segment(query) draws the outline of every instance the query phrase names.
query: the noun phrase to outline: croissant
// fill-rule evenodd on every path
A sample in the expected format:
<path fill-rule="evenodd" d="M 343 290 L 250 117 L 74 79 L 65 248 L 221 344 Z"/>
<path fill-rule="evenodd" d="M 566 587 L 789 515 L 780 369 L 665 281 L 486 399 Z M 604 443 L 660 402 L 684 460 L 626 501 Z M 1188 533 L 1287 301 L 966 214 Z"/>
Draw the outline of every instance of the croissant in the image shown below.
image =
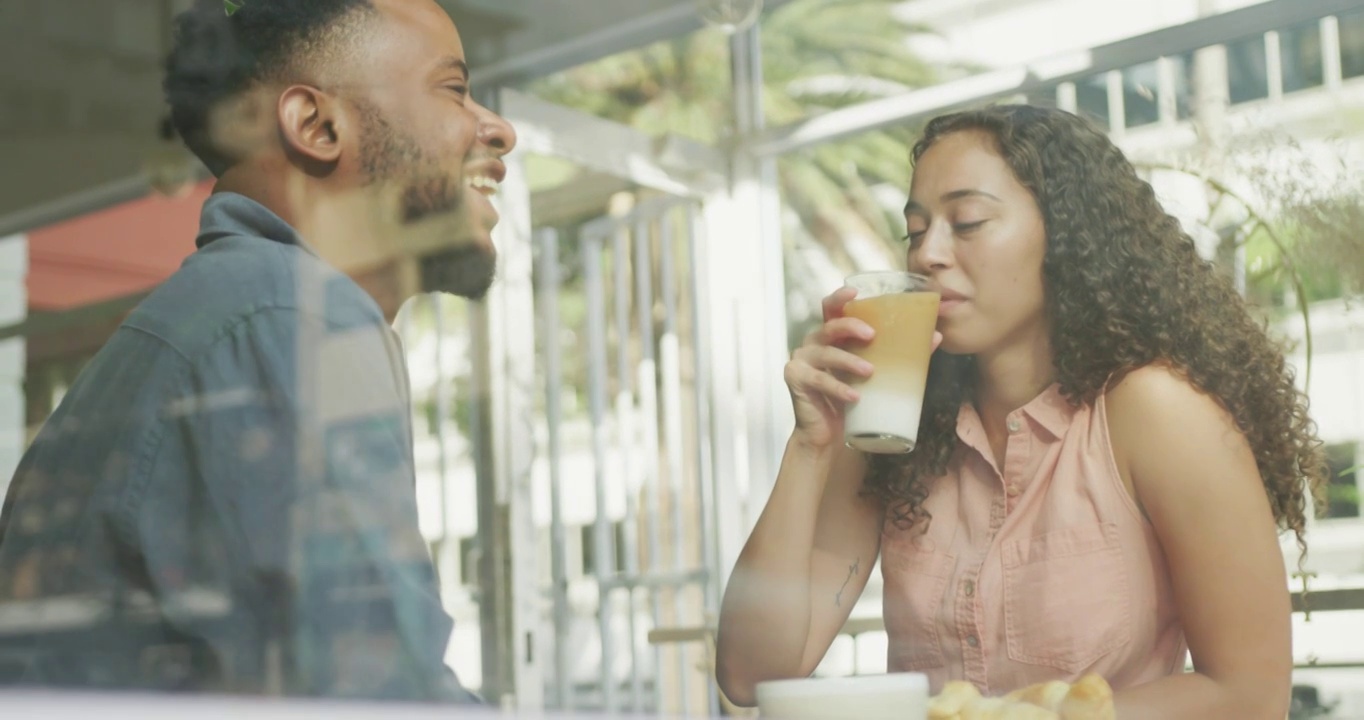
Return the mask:
<path fill-rule="evenodd" d="M 1062 720 L 1115 720 L 1116 714 L 1112 689 L 1102 677 L 1097 675 L 1086 675 L 1072 685 L 1060 705 L 1059 710 Z"/>
<path fill-rule="evenodd" d="M 1073 684 L 1055 681 L 1028 686 L 1010 693 L 1003 698 L 984 698 L 972 684 L 956 681 L 947 683 L 940 694 L 930 700 L 927 717 L 931 720 L 1116 720 L 1112 689 L 1100 675 L 1087 675 Z"/>
<path fill-rule="evenodd" d="M 1059 711 L 1062 703 L 1071 688 L 1069 684 L 1059 681 L 1053 681 L 1025 687 L 1008 694 L 1005 698 L 1012 701 L 1027 703 L 1053 711 Z"/>
<path fill-rule="evenodd" d="M 971 702 L 981 698 L 980 693 L 975 686 L 967 682 L 953 681 L 945 684 L 941 693 L 930 700 L 927 717 L 931 720 L 959 720 L 962 709 Z"/>

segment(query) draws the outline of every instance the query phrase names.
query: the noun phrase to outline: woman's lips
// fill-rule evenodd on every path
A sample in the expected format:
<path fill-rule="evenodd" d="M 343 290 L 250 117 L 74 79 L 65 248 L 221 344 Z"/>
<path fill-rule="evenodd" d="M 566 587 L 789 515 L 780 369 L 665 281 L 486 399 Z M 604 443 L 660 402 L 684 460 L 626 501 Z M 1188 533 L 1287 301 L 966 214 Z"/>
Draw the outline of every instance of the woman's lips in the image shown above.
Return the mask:
<path fill-rule="evenodd" d="M 940 300 L 938 315 L 940 317 L 944 317 L 953 313 L 959 308 L 967 302 L 962 298 L 944 298 Z"/>

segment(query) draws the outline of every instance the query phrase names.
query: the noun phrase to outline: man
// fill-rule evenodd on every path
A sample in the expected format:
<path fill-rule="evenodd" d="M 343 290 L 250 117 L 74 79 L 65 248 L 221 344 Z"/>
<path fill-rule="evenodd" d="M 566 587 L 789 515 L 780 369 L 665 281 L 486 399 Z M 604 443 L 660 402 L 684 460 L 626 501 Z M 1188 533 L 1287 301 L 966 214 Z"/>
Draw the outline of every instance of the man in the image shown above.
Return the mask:
<path fill-rule="evenodd" d="M 496 256 L 489 235 L 497 217 L 488 198 L 506 172 L 500 160 L 516 143 L 511 127 L 469 97 L 467 69 L 457 28 L 434 0 L 250 0 L 229 16 L 220 0 L 201 0 L 178 18 L 175 48 L 168 59 L 165 87 L 176 129 L 219 180 L 203 209 L 196 253 L 132 313 L 74 384 L 19 465 L 0 519 L 0 679 L 23 685 L 451 701 L 474 700 L 443 662 L 452 624 L 440 603 L 433 565 L 417 526 L 408 388 L 401 350 L 377 303 L 342 272 L 418 265 L 427 287 L 478 299 L 492 282 Z"/>

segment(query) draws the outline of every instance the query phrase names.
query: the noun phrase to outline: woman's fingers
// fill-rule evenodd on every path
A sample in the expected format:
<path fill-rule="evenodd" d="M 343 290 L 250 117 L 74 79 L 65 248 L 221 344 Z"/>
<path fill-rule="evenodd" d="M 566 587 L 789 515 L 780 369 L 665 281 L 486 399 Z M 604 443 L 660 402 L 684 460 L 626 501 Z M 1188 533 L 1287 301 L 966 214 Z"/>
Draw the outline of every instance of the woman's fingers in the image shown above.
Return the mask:
<path fill-rule="evenodd" d="M 826 322 L 843 316 L 843 307 L 850 301 L 856 297 L 857 293 L 855 289 L 847 287 L 842 287 L 823 299 L 822 303 L 823 317 Z"/>
<path fill-rule="evenodd" d="M 828 346 L 855 343 L 865 344 L 871 341 L 875 335 L 875 330 L 868 324 L 860 319 L 848 317 L 842 317 L 828 321 L 810 333 L 805 340 L 805 345 L 817 345 Z"/>
<path fill-rule="evenodd" d="M 793 360 L 806 364 L 816 370 L 828 373 L 842 374 L 858 378 L 866 378 L 872 375 L 874 368 L 869 362 L 842 348 L 826 345 L 808 345 L 798 349 L 793 356 Z"/>
<path fill-rule="evenodd" d="M 830 372 L 818 369 L 804 362 L 793 361 L 787 366 L 786 379 L 793 392 L 807 397 L 813 402 L 828 400 L 837 403 L 855 402 L 860 397 L 856 390 Z"/>

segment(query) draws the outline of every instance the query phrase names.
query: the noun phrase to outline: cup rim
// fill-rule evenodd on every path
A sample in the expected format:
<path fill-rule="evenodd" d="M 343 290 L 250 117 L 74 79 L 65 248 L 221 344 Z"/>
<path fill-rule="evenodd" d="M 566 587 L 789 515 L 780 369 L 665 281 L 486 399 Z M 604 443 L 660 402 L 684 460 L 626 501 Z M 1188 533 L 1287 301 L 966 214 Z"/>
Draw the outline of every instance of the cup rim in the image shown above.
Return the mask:
<path fill-rule="evenodd" d="M 854 273 L 845 277 L 843 281 L 843 287 L 856 289 L 860 296 L 865 287 L 880 287 L 869 296 L 874 296 L 904 292 L 916 292 L 920 291 L 929 292 L 932 285 L 931 279 L 926 276 L 911 272 L 890 270 L 891 271 L 873 271 Z M 901 289 L 892 289 L 899 285 Z"/>
<path fill-rule="evenodd" d="M 800 696 L 845 691 L 883 689 L 887 687 L 905 688 L 908 680 L 910 689 L 928 691 L 929 685 L 927 676 L 921 673 L 909 672 L 894 672 L 890 673 L 834 677 L 807 677 L 765 681 L 757 684 L 756 688 L 760 701 L 762 695 Z"/>

